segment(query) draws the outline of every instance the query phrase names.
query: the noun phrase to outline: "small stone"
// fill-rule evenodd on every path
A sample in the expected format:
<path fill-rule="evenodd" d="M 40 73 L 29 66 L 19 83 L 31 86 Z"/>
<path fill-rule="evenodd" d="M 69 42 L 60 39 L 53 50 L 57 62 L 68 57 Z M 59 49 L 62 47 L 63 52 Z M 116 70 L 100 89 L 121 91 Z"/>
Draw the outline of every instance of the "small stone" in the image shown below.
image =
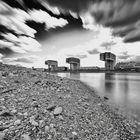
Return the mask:
<path fill-rule="evenodd" d="M 1 122 L 0 120 L 0 127 L 3 123 L 2 120 Z"/>
<path fill-rule="evenodd" d="M 38 126 L 39 124 L 34 120 L 30 120 L 30 123 L 34 126 Z"/>
<path fill-rule="evenodd" d="M 49 126 L 45 126 L 45 132 L 46 134 L 49 130 L 50 129 Z"/>
<path fill-rule="evenodd" d="M 62 112 L 62 107 L 58 107 L 54 109 L 54 115 L 60 115 Z"/>
<path fill-rule="evenodd" d="M 39 126 L 42 127 L 44 127 L 45 123 L 44 120 L 40 120 L 39 122 Z"/>
<path fill-rule="evenodd" d="M 37 101 L 33 101 L 31 105 L 31 106 L 36 107 L 38 107 L 38 102 Z"/>
<path fill-rule="evenodd" d="M 28 116 L 28 113 L 26 112 L 22 114 L 26 117 Z"/>
<path fill-rule="evenodd" d="M 13 73 L 9 73 L 9 76 L 13 77 L 15 75 Z"/>
<path fill-rule="evenodd" d="M 104 100 L 109 100 L 109 98 L 108 97 L 104 97 Z"/>
<path fill-rule="evenodd" d="M 60 115 L 59 118 L 61 121 L 64 121 L 64 119 L 62 115 Z"/>
<path fill-rule="evenodd" d="M 4 101 L 6 99 L 2 98 L 1 97 L 0 101 Z"/>
<path fill-rule="evenodd" d="M 21 136 L 21 140 L 31 140 L 30 136 L 26 134 L 22 135 Z"/>
<path fill-rule="evenodd" d="M 16 120 L 14 123 L 14 125 L 18 125 L 22 123 L 21 122 L 20 120 Z"/>
<path fill-rule="evenodd" d="M 10 112 L 14 114 L 18 111 L 15 109 L 14 109 Z"/>
<path fill-rule="evenodd" d="M 54 128 L 54 124 L 50 124 L 50 128 Z"/>
<path fill-rule="evenodd" d="M 0 116 L 6 117 L 10 117 L 13 116 L 10 112 L 6 111 L 4 111 L 0 113 Z"/>
<path fill-rule="evenodd" d="M 57 105 L 51 104 L 49 106 L 48 104 L 47 110 L 52 111 L 56 106 Z"/>
<path fill-rule="evenodd" d="M 5 133 L 1 132 L 0 133 L 0 140 L 3 140 L 5 136 Z"/>
<path fill-rule="evenodd" d="M 7 133 L 8 131 L 8 129 L 3 130 L 4 133 Z"/>
<path fill-rule="evenodd" d="M 76 132 L 72 132 L 73 135 L 77 135 L 77 133 Z"/>

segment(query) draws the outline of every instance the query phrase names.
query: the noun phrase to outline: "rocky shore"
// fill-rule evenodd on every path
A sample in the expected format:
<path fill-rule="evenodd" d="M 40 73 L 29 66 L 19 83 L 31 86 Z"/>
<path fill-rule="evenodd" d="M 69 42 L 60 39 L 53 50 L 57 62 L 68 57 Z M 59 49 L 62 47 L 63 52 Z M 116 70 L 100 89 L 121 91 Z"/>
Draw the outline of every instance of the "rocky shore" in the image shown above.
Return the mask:
<path fill-rule="evenodd" d="M 94 91 L 80 81 L 63 78 L 47 74 L 46 72 L 38 71 L 21 67 L 12 66 L 0 64 L 0 140 L 140 140 L 140 133 L 136 124 L 132 121 L 128 119 L 107 105 L 105 100 L 96 95 Z"/>

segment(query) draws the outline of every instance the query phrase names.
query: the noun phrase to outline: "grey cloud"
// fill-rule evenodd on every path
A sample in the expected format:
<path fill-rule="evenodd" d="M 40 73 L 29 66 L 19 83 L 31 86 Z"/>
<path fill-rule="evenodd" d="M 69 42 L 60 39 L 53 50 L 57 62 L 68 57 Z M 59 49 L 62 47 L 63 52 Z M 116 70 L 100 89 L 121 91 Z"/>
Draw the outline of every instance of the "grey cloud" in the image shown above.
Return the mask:
<path fill-rule="evenodd" d="M 3 62 L 8 63 L 17 63 L 15 62 L 20 63 L 26 63 L 30 64 L 36 61 L 38 59 L 34 57 L 18 57 L 16 58 L 5 58 L 4 57 Z"/>
<path fill-rule="evenodd" d="M 105 42 L 101 44 L 101 47 L 103 47 L 107 50 L 111 50 L 111 48 L 114 44 L 115 45 L 117 44 L 113 41 L 109 41 L 111 42 Z"/>
<path fill-rule="evenodd" d="M 87 58 L 87 55 L 79 55 L 81 54 L 74 55 L 70 55 L 72 54 L 66 56 L 70 57 L 74 57 L 82 59 Z"/>
<path fill-rule="evenodd" d="M 118 59 L 123 60 L 127 60 L 133 56 L 134 55 L 129 55 L 127 51 L 123 52 L 122 51 L 121 55 L 118 56 Z"/>
<path fill-rule="evenodd" d="M 87 52 L 92 55 L 95 55 L 100 53 L 101 52 L 97 49 L 92 49 L 94 50 L 88 50 Z"/>
<path fill-rule="evenodd" d="M 138 56 L 134 56 L 132 59 L 132 61 L 136 62 L 140 62 L 140 55 L 136 55 Z"/>

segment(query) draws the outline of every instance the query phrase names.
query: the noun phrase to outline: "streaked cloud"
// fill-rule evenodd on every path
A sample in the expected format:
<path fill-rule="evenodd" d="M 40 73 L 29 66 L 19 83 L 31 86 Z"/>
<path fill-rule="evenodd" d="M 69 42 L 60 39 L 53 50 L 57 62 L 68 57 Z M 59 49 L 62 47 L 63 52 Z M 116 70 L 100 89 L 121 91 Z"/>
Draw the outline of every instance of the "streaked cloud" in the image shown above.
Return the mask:
<path fill-rule="evenodd" d="M 33 10 L 29 12 L 30 15 L 32 19 L 33 20 L 37 22 L 45 23 L 46 25 L 46 30 L 50 29 L 51 28 L 62 27 L 68 24 L 67 20 L 65 20 L 61 18 L 58 19 L 54 17 L 51 17 L 47 12 L 40 10 Z"/>
<path fill-rule="evenodd" d="M 5 58 L 4 57 L 3 62 L 10 64 L 17 63 L 15 64 L 25 63 L 29 64 L 33 63 L 38 60 L 38 57 L 36 56 L 26 56 L 22 57 L 17 57 Z"/>

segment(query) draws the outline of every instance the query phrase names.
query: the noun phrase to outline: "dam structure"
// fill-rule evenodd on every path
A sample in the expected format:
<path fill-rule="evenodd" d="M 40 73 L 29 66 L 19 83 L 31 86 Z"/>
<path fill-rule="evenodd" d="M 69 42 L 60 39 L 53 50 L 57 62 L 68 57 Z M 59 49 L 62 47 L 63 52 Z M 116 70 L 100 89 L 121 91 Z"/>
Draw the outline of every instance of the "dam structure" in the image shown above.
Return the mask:
<path fill-rule="evenodd" d="M 56 71 L 58 68 L 58 62 L 54 60 L 49 60 L 45 61 L 45 64 L 48 65 L 48 70 L 51 71 Z"/>
<path fill-rule="evenodd" d="M 70 58 L 66 58 L 66 63 L 69 63 L 70 65 L 70 69 L 71 71 L 75 71 L 80 69 L 80 59 L 78 58 L 72 57 L 68 57 Z"/>
<path fill-rule="evenodd" d="M 114 70 L 114 68 L 116 61 L 116 55 L 110 52 L 104 52 L 106 53 L 101 53 L 100 55 L 100 59 L 101 61 L 105 61 L 105 70 L 107 71 Z"/>

